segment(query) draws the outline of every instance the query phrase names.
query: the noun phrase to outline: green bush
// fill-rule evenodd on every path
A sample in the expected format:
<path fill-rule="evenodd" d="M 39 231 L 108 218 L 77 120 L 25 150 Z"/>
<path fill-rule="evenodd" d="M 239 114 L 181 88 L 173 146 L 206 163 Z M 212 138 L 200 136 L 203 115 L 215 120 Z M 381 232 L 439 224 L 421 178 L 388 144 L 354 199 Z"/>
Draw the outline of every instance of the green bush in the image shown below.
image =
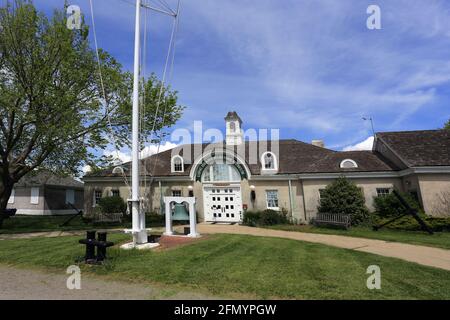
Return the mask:
<path fill-rule="evenodd" d="M 384 227 L 384 228 L 389 229 L 408 231 L 422 231 L 421 227 L 417 221 L 411 216 L 406 216 Z M 439 218 L 422 215 L 420 215 L 429 228 L 435 232 L 450 232 L 450 218 Z M 386 223 L 393 218 L 383 218 L 376 216 L 374 220 L 375 225 L 380 225 Z"/>
<path fill-rule="evenodd" d="M 286 213 L 282 212 L 278 212 L 273 210 L 266 210 L 264 211 L 249 211 L 245 212 L 243 220 L 243 224 L 249 226 L 255 227 L 260 226 L 266 226 L 282 224 L 290 224 Z"/>
<path fill-rule="evenodd" d="M 319 204 L 318 211 L 322 213 L 332 213 L 350 215 L 352 225 L 357 225 L 367 220 L 369 216 L 369 211 L 366 206 L 363 192 L 356 184 L 344 177 L 340 177 L 324 189 L 321 195 L 320 206 Z"/>
<path fill-rule="evenodd" d="M 406 209 L 401 203 L 395 195 L 395 194 L 391 193 L 391 194 L 381 197 L 374 197 L 374 206 L 377 216 L 381 218 L 385 218 L 397 216 L 406 213 Z M 420 213 L 424 213 L 421 209 L 420 205 L 415 198 L 413 198 L 410 194 L 404 193 L 400 193 L 401 195 L 410 206 L 418 211 Z"/>
<path fill-rule="evenodd" d="M 114 197 L 108 197 L 102 198 L 100 199 L 98 204 L 102 213 L 106 214 L 119 213 L 125 213 L 127 207 L 125 202 L 121 197 L 117 196 L 112 196 Z"/>

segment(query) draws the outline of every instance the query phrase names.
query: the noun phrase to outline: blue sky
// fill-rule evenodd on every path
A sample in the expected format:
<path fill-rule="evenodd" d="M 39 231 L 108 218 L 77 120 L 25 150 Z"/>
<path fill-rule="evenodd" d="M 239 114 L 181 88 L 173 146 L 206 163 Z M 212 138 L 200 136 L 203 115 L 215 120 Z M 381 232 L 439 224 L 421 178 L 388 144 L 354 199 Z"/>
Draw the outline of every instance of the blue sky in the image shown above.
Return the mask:
<path fill-rule="evenodd" d="M 355 145 L 371 136 L 371 125 L 360 118 L 368 115 L 374 118 L 376 131 L 394 131 L 440 128 L 450 117 L 450 2 L 443 0 L 282 0 L 183 0 L 172 87 L 179 91 L 180 103 L 188 107 L 177 127 L 191 128 L 194 120 L 202 120 L 205 128 L 224 128 L 224 116 L 228 110 L 237 110 L 244 122 L 244 128 L 279 128 L 281 138 L 293 138 L 308 142 L 314 139 L 323 139 L 328 147 L 339 150 Z M 135 7 L 121 0 L 94 0 L 99 46 L 110 52 L 128 69 L 132 69 Z M 171 19 L 151 11 L 149 15 L 150 42 L 147 69 L 161 75 L 170 34 Z M 371 4 L 379 5 L 382 13 L 382 30 L 367 30 L 367 8 Z M 47 12 L 63 6 L 64 0 L 35 0 L 36 7 Z M 79 4 L 90 25 L 89 1 L 85 0 L 69 0 L 69 4 Z M 176 0 L 166 0 L 170 5 L 175 6 Z"/>

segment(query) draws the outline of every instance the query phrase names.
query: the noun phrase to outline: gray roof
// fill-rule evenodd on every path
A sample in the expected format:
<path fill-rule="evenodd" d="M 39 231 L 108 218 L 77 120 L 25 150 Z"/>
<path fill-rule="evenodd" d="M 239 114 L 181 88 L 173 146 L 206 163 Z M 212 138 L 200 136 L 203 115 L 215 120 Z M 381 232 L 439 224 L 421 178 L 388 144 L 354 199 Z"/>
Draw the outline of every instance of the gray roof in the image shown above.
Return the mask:
<path fill-rule="evenodd" d="M 450 166 L 450 130 L 425 130 L 423 131 L 387 132 L 377 134 L 377 138 L 381 139 L 386 144 L 398 154 L 408 167 L 437 166 Z"/>
<path fill-rule="evenodd" d="M 245 142 L 245 157 L 246 163 L 252 175 L 261 175 L 261 164 L 260 160 L 262 155 L 266 150 L 274 152 L 277 157 L 279 164 L 278 175 L 286 174 L 346 172 L 351 171 L 361 172 L 380 171 L 393 171 L 399 169 L 379 154 L 371 151 L 357 152 L 338 152 L 328 149 L 319 147 L 296 140 L 279 140 L 279 151 L 273 149 L 271 141 Z M 183 148 L 186 150 L 191 150 L 192 159 L 197 159 L 206 148 L 214 148 L 214 145 L 208 144 L 200 145 L 187 145 L 163 152 L 157 155 L 154 155 L 144 160 L 147 171 L 150 175 L 159 177 L 178 176 L 188 176 L 193 165 L 185 162 L 184 173 L 171 173 L 171 159 L 173 154 L 178 154 L 183 156 Z M 87 177 L 106 177 L 121 176 L 121 174 L 112 174 L 113 168 L 109 168 L 102 171 L 88 174 Z M 352 159 L 358 163 L 358 168 L 354 169 L 340 169 L 340 163 L 346 159 Z M 251 163 L 249 155 L 251 150 L 257 150 L 256 163 Z M 130 176 L 130 162 L 123 165 L 126 176 Z M 266 144 L 268 146 L 262 150 L 258 150 L 258 144 Z M 236 147 L 227 146 L 226 148 L 234 150 L 236 154 Z M 223 148 L 222 143 L 216 148 Z"/>
<path fill-rule="evenodd" d="M 43 185 L 52 186 L 56 186 L 64 188 L 66 187 L 77 188 L 83 188 L 84 184 L 82 182 L 78 181 L 71 177 L 65 176 L 59 176 L 52 173 L 48 171 L 41 171 L 37 173 L 32 172 L 22 178 L 16 185 L 16 187 L 45 186 Z"/>

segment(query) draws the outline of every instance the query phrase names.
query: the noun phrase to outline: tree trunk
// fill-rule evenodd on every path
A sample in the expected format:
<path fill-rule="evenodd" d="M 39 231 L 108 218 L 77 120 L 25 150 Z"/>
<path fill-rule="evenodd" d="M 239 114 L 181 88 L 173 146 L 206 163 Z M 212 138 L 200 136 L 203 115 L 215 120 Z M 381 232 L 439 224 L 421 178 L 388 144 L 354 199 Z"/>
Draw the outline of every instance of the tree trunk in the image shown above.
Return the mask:
<path fill-rule="evenodd" d="M 2 228 L 4 217 L 4 212 L 7 207 L 9 199 L 11 195 L 14 185 L 15 184 L 6 177 L 2 177 L 0 181 L 0 228 Z"/>

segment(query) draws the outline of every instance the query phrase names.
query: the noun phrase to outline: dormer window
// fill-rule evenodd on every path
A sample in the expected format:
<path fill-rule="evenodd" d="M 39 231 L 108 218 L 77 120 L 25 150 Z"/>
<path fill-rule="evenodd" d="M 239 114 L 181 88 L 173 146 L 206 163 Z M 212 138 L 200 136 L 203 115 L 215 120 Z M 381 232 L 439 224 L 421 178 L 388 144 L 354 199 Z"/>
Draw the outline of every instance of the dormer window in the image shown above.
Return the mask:
<path fill-rule="evenodd" d="M 123 167 L 119 166 L 117 167 L 115 167 L 112 172 L 114 174 L 124 174 L 124 170 Z"/>
<path fill-rule="evenodd" d="M 264 161 L 264 165 L 265 169 L 275 169 L 274 160 L 273 154 L 269 153 L 265 155 Z"/>
<path fill-rule="evenodd" d="M 181 156 L 177 155 L 172 158 L 172 173 L 180 173 L 184 172 L 184 164 L 183 159 Z"/>
<path fill-rule="evenodd" d="M 278 164 L 277 159 L 274 153 L 270 152 L 267 152 L 263 154 L 261 158 L 262 168 L 263 173 L 265 173 L 274 174 L 278 172 Z"/>
<path fill-rule="evenodd" d="M 358 164 L 353 160 L 349 159 L 345 159 L 347 160 L 342 161 L 339 168 L 346 169 L 358 168 Z"/>

